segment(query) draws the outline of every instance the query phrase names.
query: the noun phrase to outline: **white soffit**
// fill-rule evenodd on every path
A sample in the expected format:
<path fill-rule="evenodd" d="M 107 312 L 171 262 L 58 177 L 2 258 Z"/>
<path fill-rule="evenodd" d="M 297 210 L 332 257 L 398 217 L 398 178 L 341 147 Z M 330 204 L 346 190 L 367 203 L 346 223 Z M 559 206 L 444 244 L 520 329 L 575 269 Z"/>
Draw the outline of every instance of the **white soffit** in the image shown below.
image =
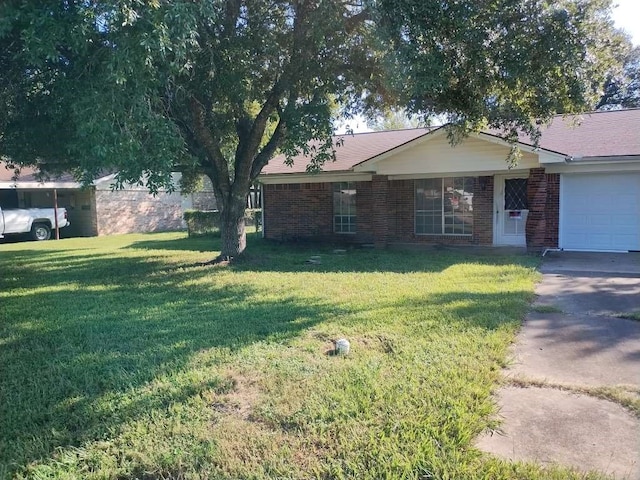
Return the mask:
<path fill-rule="evenodd" d="M 336 173 L 332 173 L 302 174 L 271 174 L 258 177 L 258 181 L 264 185 L 275 184 L 317 183 L 345 182 L 364 181 L 372 181 L 372 174 L 368 173 L 354 173 L 350 172 Z"/>
<path fill-rule="evenodd" d="M 18 181 L 14 182 L 0 182 L 0 189 L 72 189 L 77 189 L 82 188 L 80 184 L 76 182 L 38 182 L 34 181 L 30 182 L 25 182 Z"/>

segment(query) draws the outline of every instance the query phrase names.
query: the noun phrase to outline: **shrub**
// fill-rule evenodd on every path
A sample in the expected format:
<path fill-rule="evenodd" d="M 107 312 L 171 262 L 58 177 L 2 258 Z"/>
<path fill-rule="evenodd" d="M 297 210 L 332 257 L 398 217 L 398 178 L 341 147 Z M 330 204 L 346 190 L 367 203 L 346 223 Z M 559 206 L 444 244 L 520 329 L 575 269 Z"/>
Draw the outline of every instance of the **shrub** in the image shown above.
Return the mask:
<path fill-rule="evenodd" d="M 184 212 L 184 218 L 187 225 L 188 233 L 189 237 L 205 235 L 209 235 L 220 236 L 220 212 L 217 210 L 210 211 L 188 210 Z M 245 225 L 250 226 L 255 226 L 257 232 L 261 227 L 261 209 L 247 209 L 245 213 Z"/>
<path fill-rule="evenodd" d="M 256 231 L 260 231 L 262 226 L 262 209 L 247 209 L 245 212 L 245 226 L 255 226 Z"/>
<path fill-rule="evenodd" d="M 220 212 L 216 210 L 211 211 L 188 210 L 184 212 L 184 218 L 187 225 L 188 232 L 188 236 L 212 235 L 219 236 L 220 234 Z"/>

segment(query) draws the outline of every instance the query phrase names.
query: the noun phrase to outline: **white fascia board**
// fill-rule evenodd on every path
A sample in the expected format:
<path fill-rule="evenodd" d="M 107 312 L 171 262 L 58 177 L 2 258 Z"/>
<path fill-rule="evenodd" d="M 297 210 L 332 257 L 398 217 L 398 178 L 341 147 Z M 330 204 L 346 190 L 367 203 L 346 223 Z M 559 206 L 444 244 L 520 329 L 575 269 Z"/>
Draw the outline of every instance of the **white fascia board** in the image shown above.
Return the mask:
<path fill-rule="evenodd" d="M 328 173 L 306 174 L 276 174 L 262 175 L 257 178 L 259 182 L 266 185 L 273 184 L 285 184 L 308 183 L 329 183 L 338 182 L 361 181 L 371 181 L 372 177 L 371 173 L 337 172 L 335 173 L 326 172 Z"/>
<path fill-rule="evenodd" d="M 423 135 L 411 140 L 404 144 L 394 148 L 362 162 L 353 167 L 353 172 L 375 172 L 375 166 L 377 163 L 408 149 L 416 146 L 431 139 L 436 138 L 446 133 L 444 127 L 440 127 L 436 129 L 428 132 Z"/>
<path fill-rule="evenodd" d="M 538 155 L 540 165 L 562 164 L 567 160 L 567 156 L 544 150 L 539 150 L 541 151 L 536 152 Z"/>
<path fill-rule="evenodd" d="M 527 144 L 517 142 L 519 148 L 523 151 L 537 155 L 540 164 L 555 163 L 562 163 L 566 160 L 567 156 L 564 154 L 544 149 L 539 147 L 537 148 Z M 478 132 L 477 137 L 485 140 L 494 143 L 508 147 L 511 147 L 511 144 L 500 137 L 482 132 Z"/>
<path fill-rule="evenodd" d="M 436 178 L 461 177 L 476 177 L 502 175 L 503 176 L 514 175 L 518 176 L 523 175 L 529 176 L 529 169 L 519 169 L 515 168 L 510 170 L 479 171 L 451 172 L 441 172 L 430 174 L 431 173 L 419 174 L 409 174 L 389 175 L 388 180 L 408 180 L 413 179 Z"/>
<path fill-rule="evenodd" d="M 640 161 L 630 162 L 598 162 L 583 163 L 581 162 L 574 162 L 550 165 L 546 167 L 546 173 L 612 173 L 635 172 L 640 172 Z"/>
<path fill-rule="evenodd" d="M 566 161 L 569 163 L 580 165 L 578 164 L 600 163 L 602 164 L 635 163 L 640 163 L 640 155 L 623 155 L 621 156 L 601 156 L 579 157 L 568 157 Z"/>
<path fill-rule="evenodd" d="M 116 177 L 117 175 L 118 174 L 114 173 L 109 175 L 96 179 L 92 182 L 92 185 L 100 185 L 107 182 L 112 182 Z"/>
<path fill-rule="evenodd" d="M 0 189 L 80 189 L 81 185 L 76 182 L 19 182 L 0 182 Z"/>

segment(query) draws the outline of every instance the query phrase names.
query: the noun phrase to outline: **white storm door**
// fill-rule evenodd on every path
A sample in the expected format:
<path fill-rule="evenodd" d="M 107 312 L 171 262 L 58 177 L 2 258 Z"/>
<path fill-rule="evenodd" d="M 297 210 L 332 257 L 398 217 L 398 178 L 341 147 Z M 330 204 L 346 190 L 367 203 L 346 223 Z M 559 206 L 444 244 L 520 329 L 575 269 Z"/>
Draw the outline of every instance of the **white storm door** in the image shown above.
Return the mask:
<path fill-rule="evenodd" d="M 521 176 L 494 176 L 494 245 L 522 246 L 526 246 L 526 222 L 528 213 L 527 202 L 527 176 L 519 175 Z"/>

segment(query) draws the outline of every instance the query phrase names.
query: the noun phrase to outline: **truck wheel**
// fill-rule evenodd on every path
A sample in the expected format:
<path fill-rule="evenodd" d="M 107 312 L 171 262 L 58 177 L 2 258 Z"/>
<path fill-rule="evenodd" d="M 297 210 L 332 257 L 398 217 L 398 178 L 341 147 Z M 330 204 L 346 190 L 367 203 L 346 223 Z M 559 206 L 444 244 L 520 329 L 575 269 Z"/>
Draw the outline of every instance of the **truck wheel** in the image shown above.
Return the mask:
<path fill-rule="evenodd" d="M 40 241 L 49 240 L 51 236 L 51 228 L 47 224 L 41 223 L 33 223 L 31 230 L 31 237 L 33 240 Z"/>

